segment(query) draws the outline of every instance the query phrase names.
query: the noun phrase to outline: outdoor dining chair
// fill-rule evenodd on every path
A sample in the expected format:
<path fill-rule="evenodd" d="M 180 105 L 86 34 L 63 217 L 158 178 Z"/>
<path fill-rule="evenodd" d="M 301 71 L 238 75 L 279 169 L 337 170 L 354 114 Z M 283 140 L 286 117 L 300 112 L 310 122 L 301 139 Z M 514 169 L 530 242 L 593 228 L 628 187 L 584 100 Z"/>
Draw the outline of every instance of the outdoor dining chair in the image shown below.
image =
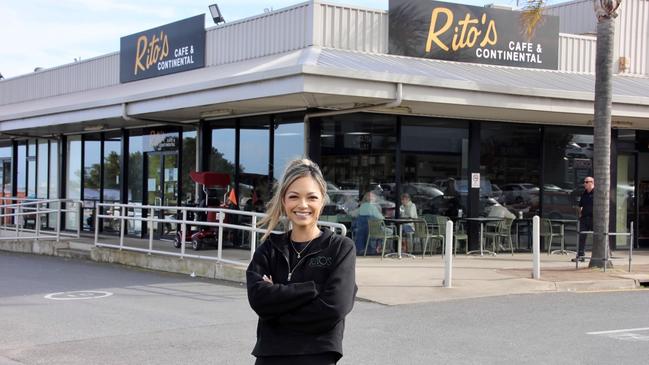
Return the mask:
<path fill-rule="evenodd" d="M 419 239 L 419 240 L 424 242 L 423 246 L 422 255 L 422 259 L 424 258 L 426 250 L 428 246 L 428 242 L 432 240 L 430 251 L 432 257 L 433 254 L 434 246 L 432 242 L 438 241 L 443 248 L 445 238 L 444 234 L 442 234 L 440 229 L 438 223 L 432 224 L 428 224 L 426 220 L 422 219 L 415 222 L 415 238 Z"/>
<path fill-rule="evenodd" d="M 368 219 L 368 233 L 367 240 L 365 246 L 365 256 L 371 239 L 378 239 L 382 240 L 382 247 L 381 260 L 385 255 L 385 248 L 387 240 L 396 240 L 398 243 L 399 236 L 389 231 L 386 226 L 384 220 L 380 219 Z"/>
<path fill-rule="evenodd" d="M 542 218 L 540 221 L 540 235 L 543 239 L 543 244 L 548 247 L 548 255 L 551 255 L 552 245 L 555 237 L 559 238 L 559 243 L 561 242 L 560 240 L 564 238 L 558 226 L 552 224 L 550 220 L 546 218 Z"/>
<path fill-rule="evenodd" d="M 454 254 L 457 255 L 457 248 L 459 244 L 460 240 L 465 242 L 465 248 L 464 253 L 468 252 L 468 235 L 466 231 L 465 232 L 464 223 L 459 220 L 455 223 L 454 228 L 453 238 L 454 240 Z"/>
<path fill-rule="evenodd" d="M 485 237 L 487 240 L 491 239 L 492 245 L 492 251 L 495 252 L 497 248 L 503 247 L 504 242 L 508 243 L 510 249 L 513 256 L 514 253 L 513 248 L 513 244 L 511 234 L 511 227 L 514 219 L 508 218 L 504 218 L 500 221 L 498 221 L 494 231 L 490 231 L 484 232 Z"/>

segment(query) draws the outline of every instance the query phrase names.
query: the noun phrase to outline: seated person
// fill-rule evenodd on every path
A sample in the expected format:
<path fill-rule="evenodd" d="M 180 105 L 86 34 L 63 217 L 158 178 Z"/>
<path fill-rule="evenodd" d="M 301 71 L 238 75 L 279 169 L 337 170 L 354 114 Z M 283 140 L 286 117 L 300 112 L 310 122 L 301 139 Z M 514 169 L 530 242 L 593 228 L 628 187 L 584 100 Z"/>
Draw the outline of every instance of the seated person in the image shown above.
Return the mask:
<path fill-rule="evenodd" d="M 403 193 L 401 197 L 400 216 L 402 218 L 418 218 L 416 205 L 412 202 L 409 193 Z M 414 224 L 410 223 L 402 225 L 402 232 L 405 236 L 410 237 L 414 232 Z M 409 238 L 402 238 L 402 250 L 407 253 L 408 251 Z"/>
<path fill-rule="evenodd" d="M 361 205 L 350 214 L 356 218 L 355 223 L 356 232 L 355 237 L 355 242 L 357 250 L 357 254 L 362 255 L 365 251 L 366 242 L 369 245 L 368 252 L 373 253 L 377 252 L 375 242 L 367 242 L 367 238 L 369 233 L 369 228 L 367 222 L 368 219 L 384 219 L 384 217 L 375 203 L 376 198 L 373 192 L 366 192 L 363 197 Z"/>
<path fill-rule="evenodd" d="M 488 211 L 488 217 L 507 218 L 511 219 L 515 219 L 517 217 L 512 213 L 505 207 L 493 199 L 489 199 L 489 203 L 492 205 L 486 208 Z"/>

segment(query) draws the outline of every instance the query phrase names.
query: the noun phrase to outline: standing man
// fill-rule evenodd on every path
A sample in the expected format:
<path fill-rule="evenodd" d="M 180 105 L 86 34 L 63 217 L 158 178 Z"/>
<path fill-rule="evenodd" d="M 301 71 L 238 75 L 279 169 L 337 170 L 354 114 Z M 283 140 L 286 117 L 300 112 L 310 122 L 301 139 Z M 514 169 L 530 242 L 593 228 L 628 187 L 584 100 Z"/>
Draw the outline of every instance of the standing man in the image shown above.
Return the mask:
<path fill-rule="evenodd" d="M 584 180 L 584 187 L 585 189 L 581 196 L 579 204 L 580 210 L 579 216 L 580 228 L 579 241 L 577 257 L 571 261 L 575 262 L 578 260 L 581 262 L 585 261 L 584 256 L 586 235 L 580 232 L 593 231 L 593 205 L 594 183 L 594 178 L 588 175 Z"/>

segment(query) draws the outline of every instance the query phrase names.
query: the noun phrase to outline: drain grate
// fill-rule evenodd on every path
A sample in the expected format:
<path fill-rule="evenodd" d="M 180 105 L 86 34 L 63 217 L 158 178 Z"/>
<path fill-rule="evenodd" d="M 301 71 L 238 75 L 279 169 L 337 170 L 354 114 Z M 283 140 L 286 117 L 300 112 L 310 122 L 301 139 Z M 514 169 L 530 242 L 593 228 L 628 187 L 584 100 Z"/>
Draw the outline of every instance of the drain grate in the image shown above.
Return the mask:
<path fill-rule="evenodd" d="M 640 281 L 638 282 L 640 286 L 641 287 L 645 288 L 649 288 L 649 280 L 644 280 L 646 281 Z"/>

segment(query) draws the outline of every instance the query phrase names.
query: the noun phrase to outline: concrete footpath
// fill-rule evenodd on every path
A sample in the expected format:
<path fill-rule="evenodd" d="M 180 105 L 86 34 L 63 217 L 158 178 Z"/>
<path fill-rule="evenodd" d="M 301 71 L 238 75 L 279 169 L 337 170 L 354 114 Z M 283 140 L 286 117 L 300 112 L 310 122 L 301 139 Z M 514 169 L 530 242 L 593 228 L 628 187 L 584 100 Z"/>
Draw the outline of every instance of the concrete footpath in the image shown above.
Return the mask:
<path fill-rule="evenodd" d="M 357 261 L 356 278 L 359 289 L 358 298 L 388 305 L 394 305 L 514 294 L 576 291 L 574 292 L 640 289 L 649 284 L 649 251 L 634 251 L 631 273 L 629 270 L 628 252 L 615 252 L 612 260 L 614 267 L 604 272 L 600 269 L 588 269 L 588 261 L 580 263 L 578 270 L 572 260 L 573 255 L 553 255 L 541 254 L 541 280 L 532 279 L 532 257 L 531 253 L 501 254 L 494 256 L 472 256 L 460 255 L 454 256 L 451 288 L 443 288 L 444 272 L 444 263 L 441 256 L 394 259 L 375 257 L 359 257 Z"/>

